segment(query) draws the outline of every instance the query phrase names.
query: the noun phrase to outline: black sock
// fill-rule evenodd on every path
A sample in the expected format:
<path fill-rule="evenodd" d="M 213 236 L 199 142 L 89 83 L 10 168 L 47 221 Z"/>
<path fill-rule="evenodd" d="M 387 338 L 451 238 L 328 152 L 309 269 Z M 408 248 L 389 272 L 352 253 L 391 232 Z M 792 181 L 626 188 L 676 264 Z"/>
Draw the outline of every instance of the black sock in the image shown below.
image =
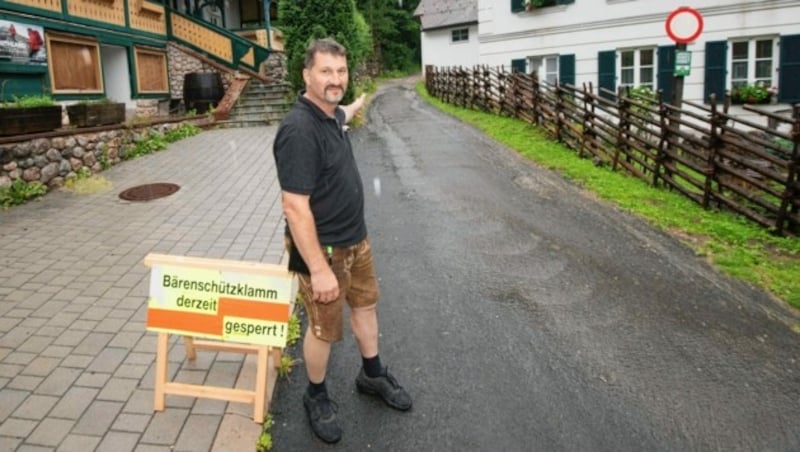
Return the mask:
<path fill-rule="evenodd" d="M 327 393 L 326 384 L 324 378 L 323 381 L 319 383 L 314 383 L 310 381 L 307 388 L 307 392 L 310 397 L 314 397 L 321 393 Z"/>
<path fill-rule="evenodd" d="M 383 372 L 383 367 L 382 367 L 379 355 L 369 358 L 362 357 L 363 366 L 365 373 L 368 377 L 373 378 L 380 376 Z"/>

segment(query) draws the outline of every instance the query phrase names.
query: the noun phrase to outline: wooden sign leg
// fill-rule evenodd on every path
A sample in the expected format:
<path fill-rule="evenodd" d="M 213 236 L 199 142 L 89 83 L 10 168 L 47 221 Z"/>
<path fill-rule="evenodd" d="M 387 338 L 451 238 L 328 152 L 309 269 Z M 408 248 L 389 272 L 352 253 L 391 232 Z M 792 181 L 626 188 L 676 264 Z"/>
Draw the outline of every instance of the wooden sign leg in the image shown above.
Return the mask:
<path fill-rule="evenodd" d="M 194 338 L 190 336 L 184 336 L 184 341 L 186 352 L 187 359 L 192 360 L 196 360 L 196 350 L 194 344 Z"/>
<path fill-rule="evenodd" d="M 157 344 L 156 369 L 155 374 L 154 401 L 154 411 L 163 411 L 165 407 L 165 402 L 166 396 L 165 389 L 167 377 L 168 353 L 168 333 L 158 333 Z"/>
<path fill-rule="evenodd" d="M 268 365 L 269 352 L 271 347 L 260 347 L 257 353 L 257 361 L 256 382 L 254 406 L 254 421 L 260 423 L 264 421 L 265 408 L 265 404 L 268 375 L 269 370 Z"/>

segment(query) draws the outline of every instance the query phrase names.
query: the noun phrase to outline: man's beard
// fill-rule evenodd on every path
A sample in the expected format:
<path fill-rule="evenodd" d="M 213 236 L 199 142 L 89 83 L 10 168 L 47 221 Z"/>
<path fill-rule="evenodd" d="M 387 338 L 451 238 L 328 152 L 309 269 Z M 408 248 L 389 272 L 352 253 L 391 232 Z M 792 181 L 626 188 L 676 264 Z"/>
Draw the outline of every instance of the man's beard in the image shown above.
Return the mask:
<path fill-rule="evenodd" d="M 329 86 L 324 89 L 323 94 L 324 100 L 329 103 L 334 104 L 338 104 L 343 98 L 345 94 L 345 89 L 340 86 Z M 329 88 L 338 88 L 340 92 L 339 94 L 333 94 L 329 92 Z"/>

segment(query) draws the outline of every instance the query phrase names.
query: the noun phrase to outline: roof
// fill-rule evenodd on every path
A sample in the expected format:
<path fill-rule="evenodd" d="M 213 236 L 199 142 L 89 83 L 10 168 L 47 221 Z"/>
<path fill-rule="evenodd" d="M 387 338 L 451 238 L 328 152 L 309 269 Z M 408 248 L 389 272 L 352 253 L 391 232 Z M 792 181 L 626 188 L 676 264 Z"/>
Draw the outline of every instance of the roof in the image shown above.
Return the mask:
<path fill-rule="evenodd" d="M 477 10 L 477 0 L 421 0 L 414 13 L 415 16 L 420 18 L 422 31 L 439 28 L 473 23 L 477 23 L 478 19 Z"/>

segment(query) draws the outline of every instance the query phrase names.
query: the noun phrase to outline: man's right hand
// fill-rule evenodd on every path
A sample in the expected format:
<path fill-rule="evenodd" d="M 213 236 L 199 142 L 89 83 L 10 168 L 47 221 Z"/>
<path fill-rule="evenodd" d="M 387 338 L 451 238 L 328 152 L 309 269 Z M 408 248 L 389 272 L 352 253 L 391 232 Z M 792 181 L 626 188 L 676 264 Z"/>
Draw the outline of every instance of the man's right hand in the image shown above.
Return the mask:
<path fill-rule="evenodd" d="M 325 304 L 335 301 L 339 295 L 339 288 L 337 279 L 330 267 L 328 267 L 318 272 L 311 272 L 311 285 L 313 293 L 313 301 Z"/>

